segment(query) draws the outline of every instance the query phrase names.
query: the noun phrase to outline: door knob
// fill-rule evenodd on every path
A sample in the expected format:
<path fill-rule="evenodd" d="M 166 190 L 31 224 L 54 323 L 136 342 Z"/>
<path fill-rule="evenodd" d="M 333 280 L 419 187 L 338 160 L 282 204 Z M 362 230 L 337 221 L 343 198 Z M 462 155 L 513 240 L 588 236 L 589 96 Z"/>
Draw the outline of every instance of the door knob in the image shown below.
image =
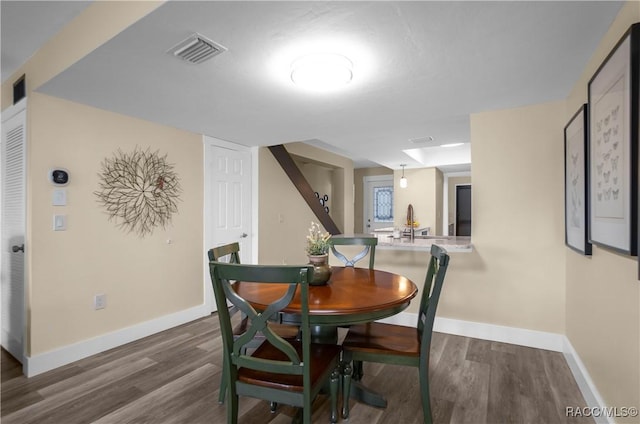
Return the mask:
<path fill-rule="evenodd" d="M 240 237 L 240 238 L 244 238 L 248 237 L 248 234 L 247 233 L 243 233 Z"/>
<path fill-rule="evenodd" d="M 20 245 L 21 246 L 16 245 L 12 246 L 12 251 L 15 253 L 19 251 L 25 252 L 24 251 L 24 244 Z"/>

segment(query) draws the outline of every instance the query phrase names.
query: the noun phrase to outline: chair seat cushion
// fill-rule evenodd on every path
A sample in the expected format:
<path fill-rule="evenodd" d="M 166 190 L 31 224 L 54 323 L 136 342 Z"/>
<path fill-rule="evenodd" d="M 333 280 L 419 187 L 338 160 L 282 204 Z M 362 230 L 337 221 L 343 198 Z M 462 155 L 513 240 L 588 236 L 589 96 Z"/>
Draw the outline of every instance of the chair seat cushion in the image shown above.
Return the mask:
<path fill-rule="evenodd" d="M 238 372 L 238 380 L 250 384 L 266 387 L 299 392 L 303 392 L 303 379 L 301 375 L 289 375 L 266 372 L 245 368 L 240 368 Z M 341 347 L 337 345 L 311 343 L 311 360 L 310 373 L 312 386 L 315 386 L 326 373 L 328 368 L 332 369 L 337 365 L 341 351 Z M 264 359 L 281 360 L 288 360 L 285 354 L 274 347 L 267 341 L 266 341 L 255 350 L 251 356 Z M 302 346 L 300 341 L 289 341 L 295 348 L 302 359 Z"/>
<path fill-rule="evenodd" d="M 420 352 L 420 336 L 417 328 L 373 322 L 365 324 L 351 326 L 342 344 L 343 349 L 353 351 L 372 353 L 378 353 L 387 355 L 392 354 L 401 356 L 418 357 Z"/>

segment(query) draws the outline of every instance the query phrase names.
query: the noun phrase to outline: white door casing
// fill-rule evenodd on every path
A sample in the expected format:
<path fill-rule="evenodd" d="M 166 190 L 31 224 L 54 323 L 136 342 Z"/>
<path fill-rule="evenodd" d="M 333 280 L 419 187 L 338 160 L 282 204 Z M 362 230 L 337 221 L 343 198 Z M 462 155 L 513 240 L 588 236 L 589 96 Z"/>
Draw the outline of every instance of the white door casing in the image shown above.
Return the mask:
<path fill-rule="evenodd" d="M 240 245 L 240 259 L 242 263 L 253 263 L 252 252 L 252 159 L 250 150 L 234 144 L 204 136 L 205 158 L 205 224 L 205 254 L 206 267 L 205 278 L 205 302 L 214 312 L 217 308 L 214 301 L 206 252 L 210 248 L 238 241 Z"/>
<path fill-rule="evenodd" d="M 375 216 L 375 209 L 374 205 L 375 197 L 375 189 L 388 188 L 391 190 L 391 201 L 393 198 L 393 175 L 382 175 L 378 176 L 366 176 L 363 180 L 364 187 L 363 188 L 363 210 L 364 214 L 363 225 L 363 233 L 370 233 L 377 229 L 389 227 L 393 227 L 393 216 L 388 220 L 381 220 Z M 393 215 L 393 204 L 391 203 L 390 208 L 391 215 Z"/>
<path fill-rule="evenodd" d="M 26 133 L 26 99 L 6 109 L 2 115 L 2 159 L 1 163 L 2 195 L 2 216 L 1 220 L 2 236 L 1 275 L 0 274 L 1 294 L 2 346 L 17 359 L 24 364 L 25 304 L 25 234 L 26 230 L 25 217 L 25 168 L 26 164 L 25 155 Z"/>

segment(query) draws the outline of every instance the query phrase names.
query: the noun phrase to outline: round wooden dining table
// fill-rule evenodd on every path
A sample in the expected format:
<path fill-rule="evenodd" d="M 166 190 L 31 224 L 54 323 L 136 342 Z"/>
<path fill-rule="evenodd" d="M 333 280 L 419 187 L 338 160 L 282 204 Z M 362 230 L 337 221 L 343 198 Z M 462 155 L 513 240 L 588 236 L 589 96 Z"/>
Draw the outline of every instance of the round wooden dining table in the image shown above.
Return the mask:
<path fill-rule="evenodd" d="M 314 341 L 331 342 L 337 341 L 337 327 L 374 321 L 394 315 L 406 309 L 418 291 L 417 286 L 406 277 L 385 271 L 351 267 L 332 267 L 331 277 L 325 286 L 309 286 L 309 318 L 312 329 Z M 273 284 L 239 282 L 235 284 L 236 294 L 248 301 L 256 310 L 262 310 L 282 296 L 287 289 L 283 285 Z M 284 310 L 280 322 L 293 324 L 299 323 L 300 303 L 299 290 L 290 304 Z"/>
<path fill-rule="evenodd" d="M 338 327 L 374 321 L 394 315 L 406 309 L 418 292 L 417 286 L 406 277 L 385 271 L 351 267 L 332 267 L 331 277 L 325 286 L 309 286 L 309 319 L 311 326 L 311 342 L 330 343 L 338 343 Z M 235 282 L 234 287 L 237 294 L 246 300 L 257 310 L 264 310 L 272 303 L 284 295 L 287 288 L 282 284 Z M 358 381 L 353 381 L 351 387 L 351 396 L 358 401 L 384 409 L 387 403 L 383 395 L 371 390 Z M 298 290 L 290 304 L 284 309 L 279 321 L 283 324 L 300 324 L 300 290 Z"/>

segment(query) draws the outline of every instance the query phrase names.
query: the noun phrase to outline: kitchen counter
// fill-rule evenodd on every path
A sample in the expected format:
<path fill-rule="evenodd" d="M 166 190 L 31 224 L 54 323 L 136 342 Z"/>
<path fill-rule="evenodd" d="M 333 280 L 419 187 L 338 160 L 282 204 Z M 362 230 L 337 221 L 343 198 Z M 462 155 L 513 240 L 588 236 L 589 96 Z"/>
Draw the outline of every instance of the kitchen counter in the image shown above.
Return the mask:
<path fill-rule="evenodd" d="M 416 236 L 412 242 L 407 236 L 395 240 L 391 235 L 383 234 L 377 234 L 378 242 L 376 249 L 403 250 L 424 250 L 429 251 L 432 245 L 435 244 L 444 248 L 449 252 L 472 252 L 471 237 L 441 236 Z"/>

